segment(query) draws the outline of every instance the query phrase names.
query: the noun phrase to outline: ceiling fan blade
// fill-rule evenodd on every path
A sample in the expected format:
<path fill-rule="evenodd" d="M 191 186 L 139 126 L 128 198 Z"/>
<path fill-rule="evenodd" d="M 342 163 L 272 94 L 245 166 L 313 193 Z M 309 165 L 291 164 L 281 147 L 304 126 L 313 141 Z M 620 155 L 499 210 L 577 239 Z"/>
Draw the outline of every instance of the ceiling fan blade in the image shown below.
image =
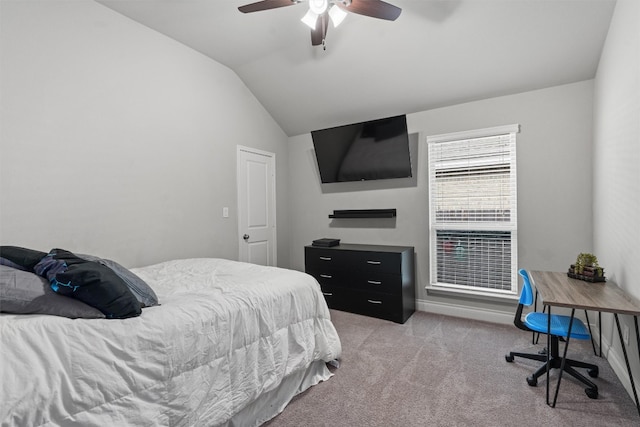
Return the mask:
<path fill-rule="evenodd" d="M 327 33 L 329 17 L 327 12 L 324 12 L 322 15 L 318 16 L 315 29 L 311 30 L 311 35 L 312 45 L 315 46 L 322 45 Z"/>
<path fill-rule="evenodd" d="M 348 6 L 343 3 L 344 2 L 339 0 L 334 3 L 343 10 L 350 12 L 375 18 L 393 21 L 397 19 L 401 13 L 402 9 L 381 0 L 352 0 Z M 350 2 L 346 1 L 347 5 Z"/>
<path fill-rule="evenodd" d="M 264 0 L 245 5 L 238 7 L 238 11 L 245 13 L 255 12 L 288 6 L 296 4 L 300 1 L 297 0 Z"/>

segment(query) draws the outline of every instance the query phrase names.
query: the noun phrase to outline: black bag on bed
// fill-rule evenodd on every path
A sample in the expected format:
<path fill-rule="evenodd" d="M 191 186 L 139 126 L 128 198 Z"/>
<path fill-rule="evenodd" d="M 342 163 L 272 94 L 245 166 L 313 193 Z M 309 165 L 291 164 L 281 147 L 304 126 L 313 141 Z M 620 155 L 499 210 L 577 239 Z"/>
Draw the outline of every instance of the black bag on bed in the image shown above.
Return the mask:
<path fill-rule="evenodd" d="M 52 288 L 56 293 L 77 299 L 101 311 L 108 318 L 127 318 L 141 315 L 141 306 L 124 281 L 109 268 L 96 262 L 85 260 L 68 251 L 60 249 L 53 249 L 34 266 L 33 271 L 37 274 L 48 279 Z"/>

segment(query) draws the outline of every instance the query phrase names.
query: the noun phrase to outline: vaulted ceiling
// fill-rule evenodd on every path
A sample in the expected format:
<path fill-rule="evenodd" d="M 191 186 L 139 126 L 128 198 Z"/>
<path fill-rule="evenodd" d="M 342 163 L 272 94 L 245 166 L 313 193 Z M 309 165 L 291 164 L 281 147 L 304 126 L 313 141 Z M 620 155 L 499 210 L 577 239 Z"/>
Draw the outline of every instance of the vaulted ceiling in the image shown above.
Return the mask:
<path fill-rule="evenodd" d="M 305 1 L 292 6 L 246 14 L 236 9 L 252 0 L 96 0 L 101 4 L 190 47 L 233 69 L 287 134 L 292 136 L 327 127 L 418 111 L 594 78 L 616 0 L 386 0 L 403 9 L 397 21 L 381 20 L 350 13 L 338 29 L 329 24 L 325 51 L 321 46 L 311 47 L 310 29 L 299 20 L 309 8 Z"/>

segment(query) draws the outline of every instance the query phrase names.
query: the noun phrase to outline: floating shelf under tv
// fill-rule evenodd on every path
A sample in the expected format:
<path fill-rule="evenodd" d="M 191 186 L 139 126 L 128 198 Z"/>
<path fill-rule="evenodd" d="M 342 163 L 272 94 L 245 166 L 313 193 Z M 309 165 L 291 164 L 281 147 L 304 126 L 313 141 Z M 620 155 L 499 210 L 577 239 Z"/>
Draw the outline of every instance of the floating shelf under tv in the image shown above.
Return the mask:
<path fill-rule="evenodd" d="M 332 215 L 331 213 L 328 218 L 337 219 L 342 219 L 365 218 L 392 218 L 396 217 L 396 209 L 362 209 L 360 210 L 334 210 Z"/>

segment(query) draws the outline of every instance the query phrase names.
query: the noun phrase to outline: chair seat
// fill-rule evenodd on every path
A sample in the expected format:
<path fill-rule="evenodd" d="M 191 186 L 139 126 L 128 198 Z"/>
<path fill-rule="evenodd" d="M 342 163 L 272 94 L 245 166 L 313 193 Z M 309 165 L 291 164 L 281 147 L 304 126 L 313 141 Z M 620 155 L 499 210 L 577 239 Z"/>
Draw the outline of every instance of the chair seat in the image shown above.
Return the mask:
<path fill-rule="evenodd" d="M 528 328 L 536 332 L 547 333 L 548 323 L 548 313 L 532 312 L 526 315 L 523 322 Z M 570 316 L 551 314 L 551 334 L 557 336 L 564 337 L 566 338 L 570 320 Z M 571 333 L 571 338 L 586 340 L 590 340 L 590 335 L 588 330 L 584 323 L 579 319 L 574 317 Z"/>

